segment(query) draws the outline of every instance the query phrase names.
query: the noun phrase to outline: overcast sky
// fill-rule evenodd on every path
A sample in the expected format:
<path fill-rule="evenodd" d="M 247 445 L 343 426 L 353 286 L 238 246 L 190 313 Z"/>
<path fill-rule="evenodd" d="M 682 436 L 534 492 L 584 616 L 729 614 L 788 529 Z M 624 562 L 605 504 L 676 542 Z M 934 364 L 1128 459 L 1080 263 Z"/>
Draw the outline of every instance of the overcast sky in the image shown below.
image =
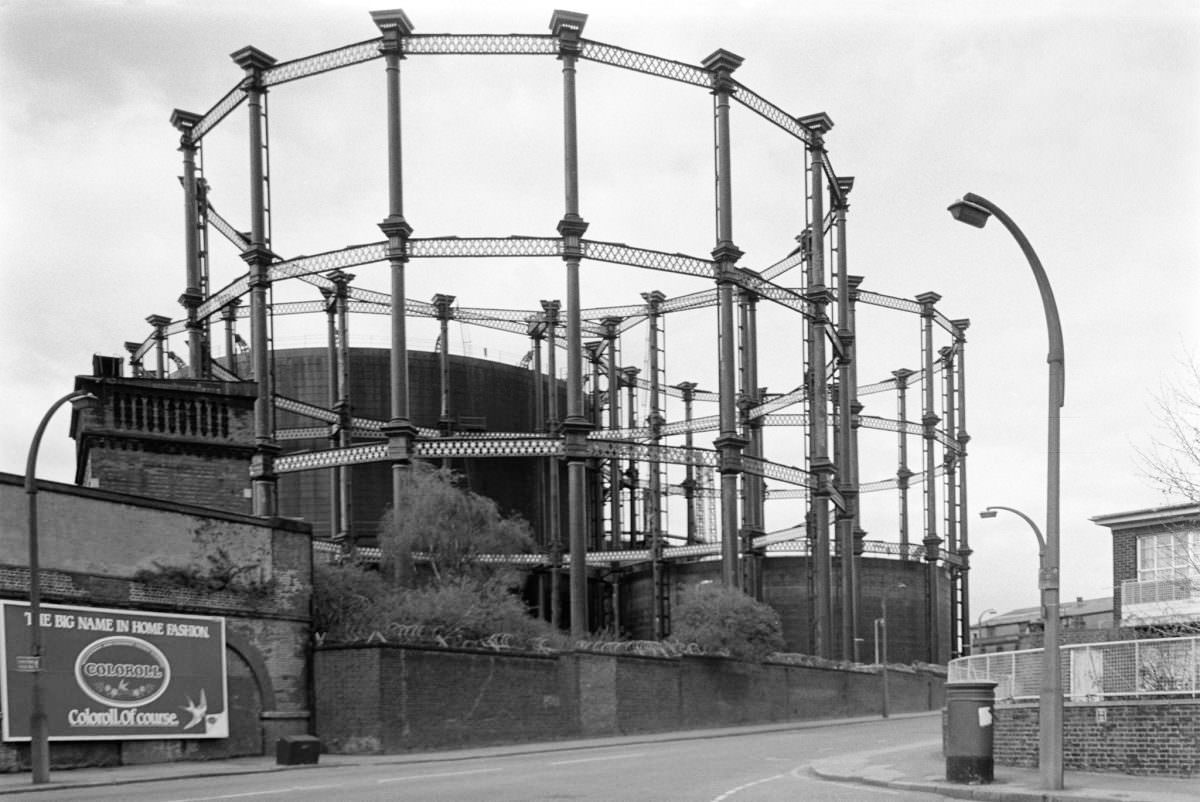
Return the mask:
<path fill-rule="evenodd" d="M 967 353 L 970 510 L 997 503 L 1044 516 L 1046 334 L 1038 291 L 1019 248 L 996 222 L 981 231 L 952 222 L 945 206 L 969 190 L 1002 206 L 1025 231 L 1049 273 L 1063 319 L 1067 382 L 1062 461 L 1063 598 L 1111 595 L 1110 538 L 1090 516 L 1169 503 L 1146 479 L 1136 454 L 1157 433 L 1153 401 L 1200 342 L 1200 7 L 1192 2 L 782 2 L 576 2 L 566 7 L 589 14 L 584 37 L 693 64 L 720 47 L 746 58 L 734 77 L 793 116 L 826 111 L 835 123 L 826 143 L 836 172 L 857 178 L 850 200 L 848 257 L 865 290 L 905 297 L 934 290 L 947 317 L 970 319 Z M 90 369 L 93 353 L 125 356 L 123 342 L 146 338 L 150 313 L 179 318 L 184 279 L 181 167 L 171 110 L 207 111 L 242 75 L 228 55 L 249 43 L 284 61 L 376 37 L 367 2 L 73 2 L 0 0 L 0 334 L 3 386 L 0 470 L 23 474 L 28 443 L 42 413 Z M 562 210 L 561 78 L 552 58 L 413 57 L 405 61 L 405 212 L 417 235 L 552 235 Z M 580 62 L 581 210 L 592 238 L 705 257 L 713 247 L 711 98 L 701 89 Z M 387 214 L 383 61 L 378 60 L 271 91 L 274 249 L 287 257 L 380 240 L 377 223 Z M 736 103 L 733 110 L 734 240 L 758 270 L 789 253 L 803 224 L 802 146 Z M 463 307 L 536 308 L 538 299 L 563 297 L 561 265 L 492 260 L 485 265 L 435 264 L 410 268 L 412 298 L 451 292 Z M 1036 543 L 1016 517 L 982 521 L 971 513 L 973 613 L 1036 605 Z M 403 2 L 418 33 L 546 33 L 553 3 Z M 249 229 L 244 108 L 205 141 L 205 169 L 217 208 L 240 228 Z M 919 364 L 917 319 L 871 309 L 861 312 L 862 384 Z M 707 288 L 704 281 L 584 263 L 584 305 L 633 304 L 646 289 L 677 295 Z M 715 387 L 714 352 L 699 344 L 715 326 L 711 313 L 668 321 L 668 379 Z M 770 389 L 783 392 L 799 383 L 793 360 L 802 334 L 797 319 L 771 311 L 760 332 Z M 39 477 L 72 482 L 73 458 L 65 411 L 52 424 L 42 448 Z M 895 472 L 894 440 L 876 433 L 865 450 L 882 454 L 862 480 L 882 479 Z M 214 235 L 213 285 L 228 284 L 245 266 Z M 520 355 L 528 343 L 471 330 L 458 344 Z M 894 494 L 867 523 L 869 537 L 894 541 Z M 280 327 L 286 343 L 321 344 L 321 319 Z M 386 265 L 357 268 L 359 286 L 387 290 Z M 893 416 L 893 397 L 867 398 L 866 414 Z"/>

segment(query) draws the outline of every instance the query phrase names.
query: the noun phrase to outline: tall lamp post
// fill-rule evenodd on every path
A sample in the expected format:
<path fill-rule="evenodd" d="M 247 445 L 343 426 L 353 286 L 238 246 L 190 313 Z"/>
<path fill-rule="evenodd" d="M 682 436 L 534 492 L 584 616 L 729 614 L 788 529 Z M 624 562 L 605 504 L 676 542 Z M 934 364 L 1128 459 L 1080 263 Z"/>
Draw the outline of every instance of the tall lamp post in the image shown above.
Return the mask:
<path fill-rule="evenodd" d="M 989 614 L 993 614 L 998 611 L 994 608 L 988 608 L 980 613 L 977 618 L 976 635 L 976 641 L 982 641 L 982 621 L 984 617 Z M 981 513 L 981 517 L 994 517 L 994 513 L 990 515 L 985 515 Z"/>
<path fill-rule="evenodd" d="M 882 692 L 882 707 L 881 714 L 883 718 L 888 718 L 890 713 L 890 700 L 889 681 L 887 663 L 887 629 L 888 623 L 887 604 L 889 587 L 885 585 L 881 599 L 881 617 L 875 620 L 875 662 L 881 666 Z M 894 586 L 899 589 L 908 587 L 903 583 L 899 583 Z"/>
<path fill-rule="evenodd" d="M 983 197 L 968 193 L 947 208 L 955 219 L 981 229 L 990 216 L 995 216 L 1016 240 L 1032 269 L 1042 300 L 1048 335 L 1048 409 L 1045 537 L 1039 578 L 1044 624 L 1043 668 L 1039 702 L 1039 771 L 1043 787 L 1049 790 L 1063 789 L 1063 762 L 1062 758 L 1063 712 L 1062 684 L 1059 667 L 1060 459 L 1060 410 L 1064 403 L 1065 383 L 1063 340 L 1059 314 L 1052 289 L 1039 259 L 1023 233 L 1005 212 Z M 1032 525 L 1030 518 L 1017 513 Z M 1041 532 L 1034 526 L 1041 541 Z"/>
<path fill-rule="evenodd" d="M 90 393 L 73 391 L 54 402 L 40 421 L 33 438 L 28 455 L 24 481 L 28 502 L 28 518 L 29 580 L 31 645 L 35 664 L 31 679 L 30 750 L 32 781 L 36 785 L 49 782 L 49 753 L 48 734 L 41 676 L 43 668 L 42 664 L 43 646 L 40 616 L 41 603 L 37 516 L 36 462 L 42 436 L 53 414 L 64 404 L 70 402 L 77 409 L 90 407 L 97 398 Z"/>

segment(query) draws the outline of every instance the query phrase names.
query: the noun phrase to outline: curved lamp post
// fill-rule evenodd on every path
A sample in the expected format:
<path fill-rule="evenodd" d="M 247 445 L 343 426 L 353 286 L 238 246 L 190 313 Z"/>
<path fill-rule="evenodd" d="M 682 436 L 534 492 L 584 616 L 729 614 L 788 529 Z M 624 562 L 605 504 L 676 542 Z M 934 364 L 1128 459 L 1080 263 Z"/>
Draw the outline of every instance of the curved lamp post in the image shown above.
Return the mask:
<path fill-rule="evenodd" d="M 70 402 L 76 409 L 89 408 L 96 399 L 92 393 L 73 391 L 54 402 L 41 419 L 33 438 L 28 455 L 24 483 L 28 501 L 28 522 L 30 621 L 32 655 L 35 663 L 31 678 L 30 749 L 32 781 L 35 785 L 49 782 L 49 743 L 41 676 L 42 670 L 43 643 L 40 616 L 41 605 L 37 513 L 36 463 L 41 439 L 52 416 L 63 404 Z"/>
<path fill-rule="evenodd" d="M 977 641 L 982 640 L 982 622 L 984 617 L 990 613 L 994 614 L 998 611 L 994 608 L 989 608 L 979 613 L 977 618 L 976 635 Z M 985 517 L 992 517 L 994 513 L 991 515 L 983 516 Z"/>
<path fill-rule="evenodd" d="M 990 216 L 995 216 L 1015 239 L 1029 262 L 1042 299 L 1048 335 L 1048 371 L 1049 375 L 1046 497 L 1046 535 L 1044 540 L 1038 527 L 1032 526 L 1043 545 L 1039 578 L 1044 624 L 1043 668 L 1039 702 L 1039 771 L 1044 789 L 1055 790 L 1063 789 L 1062 731 L 1063 727 L 1063 702 L 1059 658 L 1060 448 L 1060 410 L 1064 403 L 1065 381 L 1063 341 L 1059 315 L 1053 292 L 1041 263 L 1025 236 L 1008 215 L 988 200 L 970 192 L 947 208 L 955 219 L 981 229 Z M 1032 519 L 1014 510 L 1008 510 L 1018 514 L 1033 526 Z"/>

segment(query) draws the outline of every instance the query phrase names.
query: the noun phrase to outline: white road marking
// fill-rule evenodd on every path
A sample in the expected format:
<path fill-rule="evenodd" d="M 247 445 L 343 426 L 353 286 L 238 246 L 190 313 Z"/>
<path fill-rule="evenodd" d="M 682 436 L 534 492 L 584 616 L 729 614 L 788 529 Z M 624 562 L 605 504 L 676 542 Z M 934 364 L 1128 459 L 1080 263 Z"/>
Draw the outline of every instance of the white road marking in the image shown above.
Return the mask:
<path fill-rule="evenodd" d="M 275 795 L 293 792 L 335 787 L 331 785 L 306 785 L 304 786 L 290 786 L 265 790 L 200 797 L 176 798 L 165 802 L 214 802 L 218 800 L 223 800 L 243 798 L 258 796 Z"/>
<path fill-rule="evenodd" d="M 614 755 L 586 758 L 582 758 L 569 760 L 553 761 L 548 764 L 553 766 L 602 761 L 613 760 L 636 757 L 642 757 L 646 753 L 627 753 L 625 754 Z"/>
<path fill-rule="evenodd" d="M 733 788 L 713 798 L 712 802 L 721 802 L 744 790 L 757 785 L 783 778 L 788 775 L 780 774 L 769 777 L 753 781 Z"/>
<path fill-rule="evenodd" d="M 486 769 L 481 769 L 413 775 L 375 780 L 377 784 L 384 784 L 389 783 L 423 779 L 460 776 L 485 773 L 491 773 L 503 771 L 503 768 L 488 768 Z"/>

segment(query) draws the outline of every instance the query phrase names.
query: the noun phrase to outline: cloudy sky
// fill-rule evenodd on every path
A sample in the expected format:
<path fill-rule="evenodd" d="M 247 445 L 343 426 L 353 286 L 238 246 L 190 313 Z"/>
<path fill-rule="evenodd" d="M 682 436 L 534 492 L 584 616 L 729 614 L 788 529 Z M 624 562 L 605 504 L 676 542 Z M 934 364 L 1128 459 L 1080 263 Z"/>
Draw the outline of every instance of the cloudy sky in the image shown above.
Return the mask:
<path fill-rule="evenodd" d="M 1090 516 L 1169 503 L 1147 480 L 1136 455 L 1158 432 L 1153 403 L 1200 343 L 1200 7 L 1189 1 L 821 3 L 774 0 L 672 3 L 575 0 L 568 8 L 590 14 L 584 37 L 693 64 L 720 47 L 746 58 L 736 78 L 792 115 L 826 111 L 836 124 L 826 140 L 835 171 L 856 178 L 849 217 L 851 272 L 865 276 L 864 289 L 904 297 L 935 290 L 946 316 L 971 319 L 967 349 L 970 508 L 1007 504 L 1041 519 L 1044 510 L 1046 342 L 1041 304 L 1027 265 L 1013 240 L 995 223 L 980 231 L 954 223 L 944 209 L 968 190 L 1003 206 L 1024 230 L 1046 266 L 1062 314 L 1068 376 L 1063 425 L 1063 597 L 1110 595 L 1109 537 Z M 373 38 L 372 5 L 358 2 L 76 2 L 0 0 L 0 334 L 3 383 L 0 470 L 22 474 L 29 440 L 43 411 L 90 368 L 93 353 L 124 355 L 123 342 L 145 339 L 149 314 L 182 315 L 176 300 L 184 287 L 181 169 L 171 110 L 207 111 L 241 76 L 228 55 L 249 43 L 283 61 Z M 562 211 L 559 65 L 551 58 L 413 57 L 405 62 L 406 213 L 417 235 L 551 235 Z M 713 246 L 711 98 L 702 90 L 584 62 L 579 65 L 581 205 L 592 238 L 705 257 Z M 271 93 L 274 249 L 288 257 L 374 241 L 387 210 L 382 61 L 279 87 Z M 733 119 L 734 236 L 746 266 L 760 269 L 789 253 L 803 224 L 803 151 L 798 143 L 736 104 Z M 561 265 L 493 262 L 413 266 L 410 296 L 454 293 L 463 307 L 536 308 L 540 298 L 563 297 Z M 1026 526 L 1014 517 L 982 521 L 971 515 L 973 612 L 1036 605 L 1036 546 Z M 418 33 L 546 33 L 553 3 L 403 2 Z M 205 142 L 205 169 L 217 208 L 240 228 L 248 228 L 244 108 Z M 919 363 L 917 319 L 873 310 L 862 314 L 860 381 L 867 384 Z M 647 289 L 675 295 L 707 288 L 701 281 L 593 264 L 584 266 L 584 305 L 631 304 Z M 669 378 L 714 387 L 711 313 L 668 321 Z M 770 390 L 792 389 L 801 330 L 796 319 L 765 311 L 761 334 Z M 64 412 L 49 428 L 38 467 L 41 478 L 73 481 L 73 457 Z M 473 330 L 457 333 L 458 348 L 521 355 L 527 343 Z M 213 285 L 221 287 L 244 269 L 235 251 L 214 242 Z M 321 320 L 281 324 L 284 344 L 321 344 Z M 895 472 L 894 441 L 865 445 L 880 457 L 863 471 L 866 482 Z M 870 537 L 894 541 L 894 496 L 866 521 Z M 386 266 L 358 268 L 359 286 L 387 290 Z M 891 417 L 895 400 L 875 395 L 864 412 Z M 355 324 L 360 344 L 378 335 L 369 321 Z"/>

